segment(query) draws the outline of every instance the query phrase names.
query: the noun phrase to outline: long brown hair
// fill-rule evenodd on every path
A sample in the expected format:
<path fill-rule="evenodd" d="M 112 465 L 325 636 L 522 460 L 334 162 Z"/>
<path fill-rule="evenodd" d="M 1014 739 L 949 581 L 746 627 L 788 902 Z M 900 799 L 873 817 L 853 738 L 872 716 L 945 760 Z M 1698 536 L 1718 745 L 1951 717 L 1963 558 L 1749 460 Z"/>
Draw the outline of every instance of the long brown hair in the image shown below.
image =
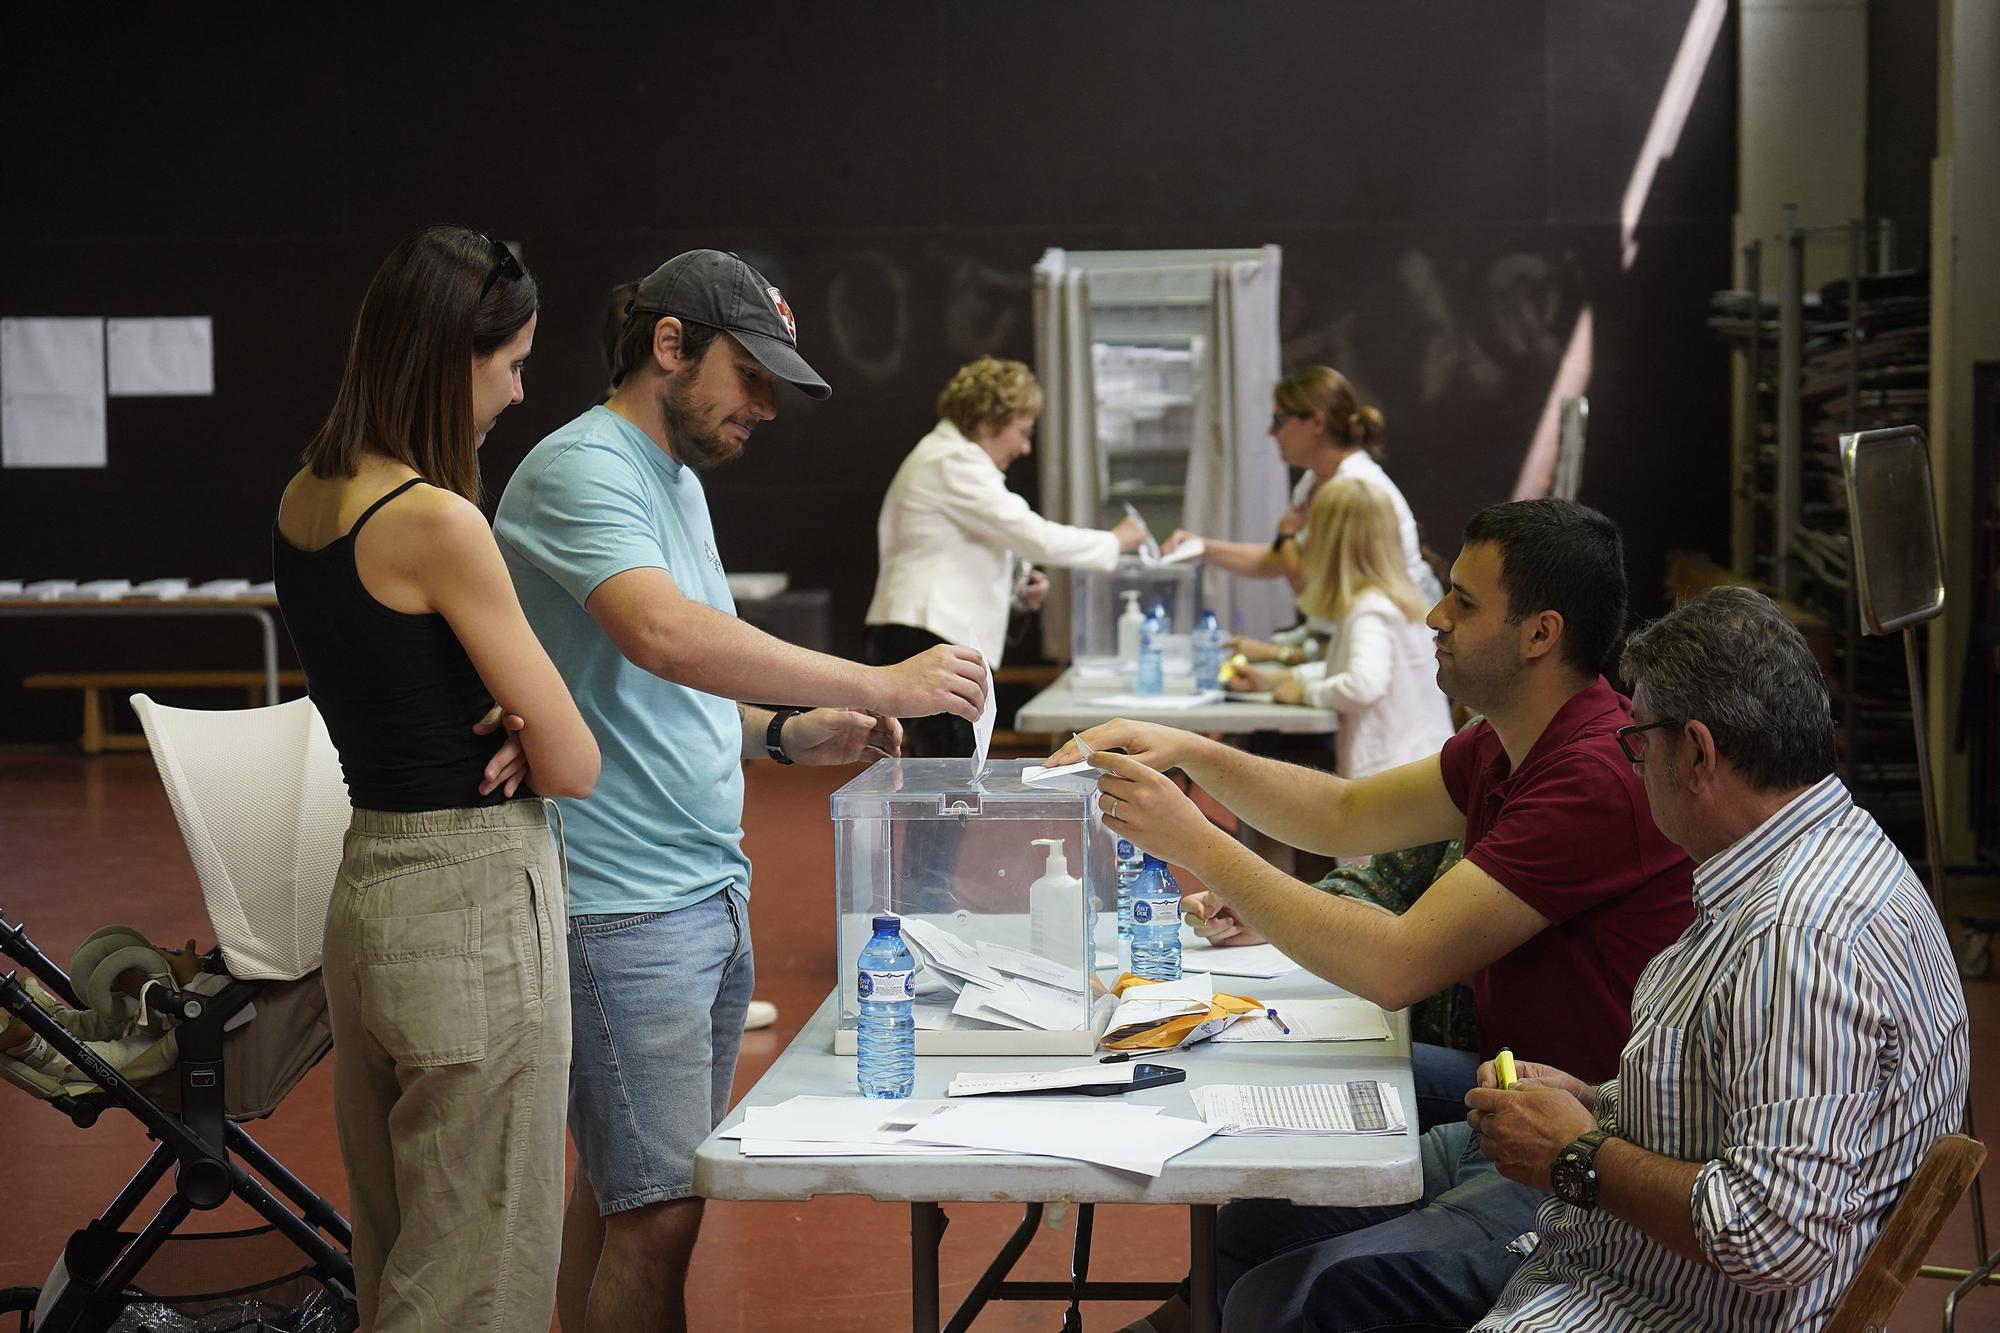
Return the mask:
<path fill-rule="evenodd" d="M 369 284 L 354 325 L 344 374 L 331 411 L 301 457 L 316 478 L 354 476 L 363 452 L 372 450 L 407 465 L 429 482 L 480 503 L 481 485 L 471 393 L 470 360 L 493 353 L 513 338 L 538 309 L 538 289 L 531 275 L 487 237 L 459 226 L 432 226 L 402 241 L 382 263 Z"/>
<path fill-rule="evenodd" d="M 1384 455 L 1381 440 L 1385 422 L 1380 410 L 1362 403 L 1351 382 L 1338 371 L 1326 366 L 1305 367 L 1279 381 L 1274 390 L 1274 403 L 1280 411 L 1304 417 L 1320 412 L 1333 439 L 1346 446 L 1366 449 L 1379 462 Z"/>
<path fill-rule="evenodd" d="M 1351 477 L 1330 479 L 1317 489 L 1309 509 L 1304 553 L 1307 578 L 1297 603 L 1307 614 L 1332 622 L 1343 618 L 1361 594 L 1372 589 L 1385 594 L 1412 622 L 1420 619 L 1430 610 L 1407 573 L 1396 511 L 1386 494 L 1370 484 Z"/>

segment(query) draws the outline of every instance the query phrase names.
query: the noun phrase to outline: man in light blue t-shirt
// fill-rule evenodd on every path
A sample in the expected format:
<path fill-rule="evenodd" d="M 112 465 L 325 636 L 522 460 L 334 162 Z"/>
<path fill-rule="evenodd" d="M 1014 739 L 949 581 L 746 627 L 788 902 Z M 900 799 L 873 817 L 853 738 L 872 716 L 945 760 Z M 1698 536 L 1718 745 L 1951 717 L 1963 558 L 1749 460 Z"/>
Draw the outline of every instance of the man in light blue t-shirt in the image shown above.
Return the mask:
<path fill-rule="evenodd" d="M 736 619 L 698 473 L 738 456 L 757 423 L 774 418 L 777 379 L 823 399 L 831 390 L 797 353 L 793 316 L 780 291 L 735 256 L 704 249 L 675 257 L 639 284 L 615 354 L 612 397 L 541 441 L 511 478 L 494 527 L 527 615 L 600 742 L 603 770 L 590 800 L 562 802 L 569 862 L 574 1050 L 569 1121 L 583 1167 L 567 1214 L 557 1307 L 571 1333 L 685 1327 L 684 1282 L 702 1211 L 691 1192 L 693 1152 L 725 1112 L 753 976 L 747 913 L 750 867 L 742 849 L 743 759 L 767 754 L 780 762 L 843 764 L 899 745 L 898 717 L 948 712 L 976 720 L 985 701 L 986 669 L 975 651 L 945 645 L 889 667 L 867 667 L 783 643 Z M 797 704 L 773 712 L 739 701 Z"/>

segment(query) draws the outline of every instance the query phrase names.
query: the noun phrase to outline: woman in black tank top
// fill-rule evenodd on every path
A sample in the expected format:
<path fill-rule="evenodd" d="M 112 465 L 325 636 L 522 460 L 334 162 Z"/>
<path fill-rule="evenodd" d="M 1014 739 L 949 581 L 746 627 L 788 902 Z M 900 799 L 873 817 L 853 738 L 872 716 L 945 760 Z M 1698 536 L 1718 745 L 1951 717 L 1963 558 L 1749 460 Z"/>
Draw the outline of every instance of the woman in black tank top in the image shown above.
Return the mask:
<path fill-rule="evenodd" d="M 327 924 L 323 968 L 333 1017 L 337 1122 L 349 1181 L 361 1323 L 377 1333 L 426 1327 L 442 1312 L 454 1328 L 545 1332 L 551 1319 L 560 1238 L 570 1029 L 566 942 L 566 875 L 546 796 L 585 797 L 598 775 L 599 751 L 558 673 L 527 624 L 479 503 L 478 448 L 502 410 L 521 399 L 520 374 L 535 332 L 538 288 L 509 250 L 472 231 L 435 226 L 401 243 L 378 270 L 361 304 L 338 397 L 282 498 L 272 537 L 277 594 L 314 699 L 340 756 L 354 810 Z"/>

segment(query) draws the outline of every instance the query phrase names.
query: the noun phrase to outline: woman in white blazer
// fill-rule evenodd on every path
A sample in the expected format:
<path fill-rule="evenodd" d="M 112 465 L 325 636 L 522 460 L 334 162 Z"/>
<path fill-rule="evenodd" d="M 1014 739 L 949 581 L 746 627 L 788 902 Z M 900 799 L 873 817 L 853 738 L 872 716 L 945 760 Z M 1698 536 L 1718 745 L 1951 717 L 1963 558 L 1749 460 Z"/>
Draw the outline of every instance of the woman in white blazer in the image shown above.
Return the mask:
<path fill-rule="evenodd" d="M 1259 669 L 1256 680 L 1282 703 L 1305 703 L 1339 712 L 1335 772 L 1355 779 L 1420 759 L 1438 751 L 1452 733 L 1449 703 L 1437 686 L 1433 636 L 1423 619 L 1430 609 L 1409 578 L 1402 561 L 1396 512 L 1381 490 L 1357 478 L 1335 478 L 1319 488 L 1309 509 L 1301 610 L 1333 627 L 1323 660 L 1288 669 Z"/>
<path fill-rule="evenodd" d="M 1036 564 L 1110 571 L 1121 553 L 1137 549 L 1145 537 L 1144 525 L 1128 517 L 1109 531 L 1063 525 L 1043 518 L 1005 484 L 1004 470 L 1031 451 L 1033 430 L 1044 401 L 1031 369 L 1019 362 L 983 356 L 960 369 L 938 397 L 940 420 L 903 461 L 889 487 L 878 518 L 879 573 L 866 618 L 866 659 L 873 664 L 895 662 L 941 642 L 978 647 L 992 668 L 1000 665 L 1010 607 L 1017 601 L 1027 610 L 1038 609 L 1048 585 Z M 904 720 L 904 754 L 919 756 L 971 755 L 974 747 L 970 723 L 949 716 Z"/>

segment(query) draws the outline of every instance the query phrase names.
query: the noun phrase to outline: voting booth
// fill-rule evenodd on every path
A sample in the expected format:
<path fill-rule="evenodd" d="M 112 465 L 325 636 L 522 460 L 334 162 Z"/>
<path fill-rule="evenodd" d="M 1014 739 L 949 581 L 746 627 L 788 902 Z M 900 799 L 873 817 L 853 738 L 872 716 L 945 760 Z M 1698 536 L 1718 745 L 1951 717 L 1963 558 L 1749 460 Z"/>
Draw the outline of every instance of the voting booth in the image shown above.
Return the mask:
<path fill-rule="evenodd" d="M 1096 774 L 1089 772 L 1024 782 L 1033 760 L 882 759 L 834 793 L 829 803 L 836 832 L 837 962 L 840 1001 L 834 1048 L 843 1055 L 856 1049 L 857 961 L 878 914 L 895 913 L 917 964 L 915 1017 L 918 1054 L 1089 1054 L 1114 1008 L 1106 987 L 1118 969 L 1113 841 L 1095 814 Z"/>

